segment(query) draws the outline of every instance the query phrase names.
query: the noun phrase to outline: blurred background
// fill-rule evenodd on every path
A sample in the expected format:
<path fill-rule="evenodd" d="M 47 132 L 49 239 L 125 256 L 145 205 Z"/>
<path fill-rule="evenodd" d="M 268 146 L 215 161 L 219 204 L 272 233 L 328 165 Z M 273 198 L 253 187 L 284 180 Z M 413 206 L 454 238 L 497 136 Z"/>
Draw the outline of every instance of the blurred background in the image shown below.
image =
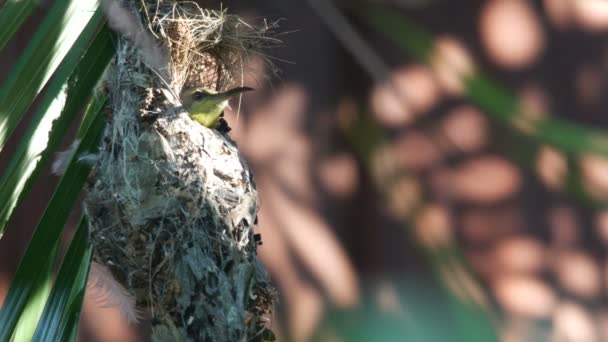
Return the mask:
<path fill-rule="evenodd" d="M 253 22 L 278 21 L 277 37 L 283 44 L 266 52 L 280 71 L 276 76 L 258 57 L 250 59 L 243 83 L 257 89 L 226 115 L 233 135 L 255 172 L 261 206 L 258 227 L 263 243 L 258 252 L 277 288 L 279 300 L 270 324 L 279 341 L 608 341 L 608 210 L 608 130 L 608 96 L 608 0 L 509 0 L 459 1 L 437 0 L 352 1 L 234 0 L 221 5 Z M 47 170 L 12 222 L 0 244 L 0 304 L 37 219 L 58 179 Z M 129 326 L 114 308 L 102 308 L 93 300 L 85 300 L 80 332 L 82 341 L 145 341 L 146 326 Z M 36 16 L 0 57 L 0 75 L 4 75 L 36 26 Z M 198 1 L 204 5 L 219 9 L 217 1 Z M 41 16 L 49 5 L 43 1 L 37 11 Z M 7 157 L 0 159 L 0 170 L 6 167 Z M 8 156 L 16 141 L 7 145 Z"/>

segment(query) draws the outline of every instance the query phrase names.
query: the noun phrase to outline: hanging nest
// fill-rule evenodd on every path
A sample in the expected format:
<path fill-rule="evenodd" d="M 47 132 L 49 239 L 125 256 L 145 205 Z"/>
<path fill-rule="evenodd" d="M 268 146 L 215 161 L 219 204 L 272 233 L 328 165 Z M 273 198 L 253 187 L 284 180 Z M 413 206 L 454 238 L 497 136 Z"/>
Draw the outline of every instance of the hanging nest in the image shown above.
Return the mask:
<path fill-rule="evenodd" d="M 151 318 L 153 341 L 232 341 L 261 340 L 271 334 L 265 325 L 276 295 L 256 254 L 259 238 L 253 227 L 257 223 L 258 199 L 253 175 L 234 142 L 227 135 L 200 125 L 190 119 L 176 96 L 184 86 L 201 86 L 222 90 L 240 83 L 246 59 L 278 41 L 268 36 L 272 26 L 255 27 L 224 11 L 206 10 L 191 2 L 156 2 L 144 6 L 139 2 L 105 2 L 109 25 L 118 33 L 115 58 L 107 73 L 104 83 L 108 93 L 108 119 L 100 156 L 85 204 L 90 223 L 90 238 L 94 248 L 94 261 L 105 266 L 136 302 L 138 310 Z"/>

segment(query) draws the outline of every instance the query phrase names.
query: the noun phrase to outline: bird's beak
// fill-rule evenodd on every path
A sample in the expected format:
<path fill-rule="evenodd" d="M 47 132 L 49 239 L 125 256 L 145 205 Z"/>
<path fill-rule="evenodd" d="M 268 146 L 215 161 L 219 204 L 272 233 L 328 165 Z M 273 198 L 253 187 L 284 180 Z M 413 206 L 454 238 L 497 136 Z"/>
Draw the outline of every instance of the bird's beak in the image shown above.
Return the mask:
<path fill-rule="evenodd" d="M 249 91 L 253 91 L 255 89 L 248 87 L 235 87 L 237 88 L 233 88 L 221 93 L 214 94 L 213 97 L 215 97 L 219 99 L 226 100 L 236 95 Z"/>

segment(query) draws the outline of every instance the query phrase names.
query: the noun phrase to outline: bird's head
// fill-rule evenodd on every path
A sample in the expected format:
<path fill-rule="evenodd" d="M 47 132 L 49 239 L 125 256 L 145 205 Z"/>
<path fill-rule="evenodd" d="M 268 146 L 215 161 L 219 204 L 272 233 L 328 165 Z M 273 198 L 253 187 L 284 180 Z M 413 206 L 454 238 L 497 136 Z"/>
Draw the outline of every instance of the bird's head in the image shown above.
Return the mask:
<path fill-rule="evenodd" d="M 208 112 L 219 107 L 221 111 L 226 107 L 230 98 L 244 92 L 253 90 L 252 88 L 246 87 L 239 87 L 228 90 L 224 92 L 216 92 L 207 88 L 199 87 L 194 87 L 183 90 L 180 97 L 185 109 L 194 114 L 193 112 Z"/>

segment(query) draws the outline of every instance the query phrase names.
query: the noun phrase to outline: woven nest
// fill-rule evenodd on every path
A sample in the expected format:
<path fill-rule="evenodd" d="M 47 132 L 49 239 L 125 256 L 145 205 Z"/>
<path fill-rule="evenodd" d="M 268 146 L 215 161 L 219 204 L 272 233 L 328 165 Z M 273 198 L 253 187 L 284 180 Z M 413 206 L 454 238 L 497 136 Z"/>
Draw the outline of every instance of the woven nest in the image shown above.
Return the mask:
<path fill-rule="evenodd" d="M 108 118 L 101 154 L 85 204 L 90 223 L 90 238 L 94 248 L 94 260 L 105 266 L 135 299 L 138 308 L 152 320 L 152 339 L 158 341 L 238 341 L 260 339 L 268 333 L 265 326 L 275 296 L 264 269 L 255 254 L 259 239 L 253 228 L 257 222 L 258 200 L 253 175 L 234 142 L 227 135 L 194 123 L 184 111 L 175 95 L 185 86 L 204 86 L 220 90 L 238 83 L 247 58 L 275 40 L 267 37 L 269 26 L 254 27 L 223 11 L 204 10 L 193 3 L 170 3 L 154 1 L 154 5 L 138 8 L 130 2 L 106 4 L 110 26 L 119 32 L 116 57 L 107 73 L 104 87 L 109 91 Z"/>

